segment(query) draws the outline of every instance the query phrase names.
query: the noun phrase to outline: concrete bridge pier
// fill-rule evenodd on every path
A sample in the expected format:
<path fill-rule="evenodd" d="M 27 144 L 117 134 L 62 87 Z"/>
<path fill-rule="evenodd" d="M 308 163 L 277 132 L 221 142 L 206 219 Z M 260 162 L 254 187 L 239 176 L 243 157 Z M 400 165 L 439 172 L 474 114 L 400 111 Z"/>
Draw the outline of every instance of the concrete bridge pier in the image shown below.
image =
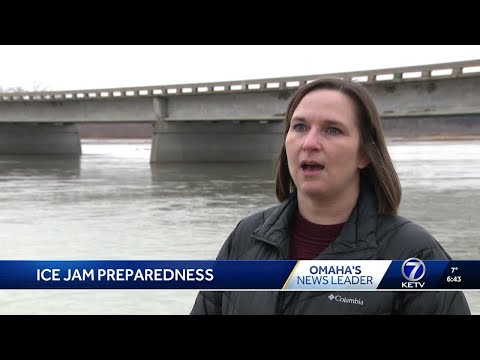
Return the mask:
<path fill-rule="evenodd" d="M 4 123 L 0 125 L 0 155 L 81 155 L 81 143 L 78 128 L 76 124 L 43 123 Z"/>
<path fill-rule="evenodd" d="M 199 121 L 170 121 L 160 120 L 155 123 L 153 133 L 150 162 L 232 162 L 255 161 L 266 161 L 273 160 L 279 152 L 281 146 L 284 126 L 282 121 L 257 121 L 247 120 L 209 121 L 205 120 Z"/>

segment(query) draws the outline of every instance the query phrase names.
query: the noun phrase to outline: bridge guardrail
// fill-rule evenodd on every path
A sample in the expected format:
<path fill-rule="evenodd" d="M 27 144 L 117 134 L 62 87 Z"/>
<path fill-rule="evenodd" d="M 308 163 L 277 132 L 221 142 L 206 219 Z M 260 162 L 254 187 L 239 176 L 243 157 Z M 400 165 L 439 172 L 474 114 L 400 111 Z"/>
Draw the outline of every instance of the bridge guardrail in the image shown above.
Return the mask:
<path fill-rule="evenodd" d="M 434 79 L 441 79 L 480 76 L 480 59 L 466 61 L 434 64 L 360 71 L 286 77 L 203 83 L 179 84 L 154 86 L 79 90 L 7 93 L 0 93 L 0 102 L 56 101 L 94 99 L 145 97 L 164 97 L 199 94 L 208 94 L 269 91 L 279 91 L 297 88 L 320 77 L 339 77 L 369 84 L 390 82 L 391 83 L 409 81 L 422 81 Z"/>

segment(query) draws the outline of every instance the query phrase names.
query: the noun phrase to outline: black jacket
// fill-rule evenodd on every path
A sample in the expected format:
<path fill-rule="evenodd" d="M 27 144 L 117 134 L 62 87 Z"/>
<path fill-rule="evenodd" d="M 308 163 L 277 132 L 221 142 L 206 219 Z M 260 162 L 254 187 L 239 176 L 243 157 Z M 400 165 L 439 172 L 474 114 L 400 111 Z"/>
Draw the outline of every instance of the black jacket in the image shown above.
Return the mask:
<path fill-rule="evenodd" d="M 461 291 L 356 291 L 200 291 L 191 311 L 191 315 L 215 314 L 291 314 L 296 315 L 319 314 L 471 314 L 464 295 Z M 399 216 L 378 215 L 377 210 L 377 201 L 374 192 L 369 186 L 362 182 L 359 198 L 355 207 L 337 239 L 315 258 L 315 260 L 341 259 L 360 260 L 403 260 L 413 257 L 425 260 L 451 260 L 449 256 L 439 243 L 423 228 Z M 216 260 L 282 260 L 289 259 L 290 225 L 297 209 L 296 193 L 293 193 L 289 198 L 277 206 L 257 213 L 241 220 L 225 242 L 218 255 Z"/>

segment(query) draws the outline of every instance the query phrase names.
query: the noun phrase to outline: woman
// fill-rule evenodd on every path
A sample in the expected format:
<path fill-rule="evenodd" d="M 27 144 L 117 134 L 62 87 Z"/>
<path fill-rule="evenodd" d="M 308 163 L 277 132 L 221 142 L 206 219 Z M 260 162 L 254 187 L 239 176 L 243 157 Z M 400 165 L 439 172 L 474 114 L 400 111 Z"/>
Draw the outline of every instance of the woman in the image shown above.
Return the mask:
<path fill-rule="evenodd" d="M 361 84 L 341 79 L 319 79 L 300 88 L 293 96 L 287 108 L 283 146 L 276 163 L 276 193 L 280 205 L 252 215 L 240 221 L 219 252 L 217 260 L 282 260 L 287 259 L 348 260 L 397 260 L 410 258 L 447 260 L 451 259 L 442 247 L 426 230 L 397 214 L 401 196 L 400 183 L 387 149 L 380 118 L 372 98 Z M 458 291 L 444 292 L 427 291 L 421 292 L 383 292 L 281 291 L 200 291 L 190 314 L 471 314 L 463 293 Z"/>

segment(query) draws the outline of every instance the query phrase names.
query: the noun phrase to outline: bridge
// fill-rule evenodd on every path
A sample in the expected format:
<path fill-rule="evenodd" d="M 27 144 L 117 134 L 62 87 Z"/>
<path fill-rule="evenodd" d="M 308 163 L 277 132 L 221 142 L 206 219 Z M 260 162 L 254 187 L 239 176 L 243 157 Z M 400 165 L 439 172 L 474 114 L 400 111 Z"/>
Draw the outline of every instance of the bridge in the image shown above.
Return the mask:
<path fill-rule="evenodd" d="M 237 81 L 107 89 L 10 93 L 0 93 L 0 154 L 60 154 L 81 155 L 81 145 L 78 123 L 148 123 L 152 125 L 151 162 L 241 161 L 270 160 L 277 154 L 282 140 L 284 115 L 291 95 L 300 86 L 320 77 L 340 77 L 364 83 L 373 96 L 378 106 L 387 136 L 408 136 L 420 131 L 432 136 L 455 135 L 480 136 L 480 60 L 362 71 Z"/>

